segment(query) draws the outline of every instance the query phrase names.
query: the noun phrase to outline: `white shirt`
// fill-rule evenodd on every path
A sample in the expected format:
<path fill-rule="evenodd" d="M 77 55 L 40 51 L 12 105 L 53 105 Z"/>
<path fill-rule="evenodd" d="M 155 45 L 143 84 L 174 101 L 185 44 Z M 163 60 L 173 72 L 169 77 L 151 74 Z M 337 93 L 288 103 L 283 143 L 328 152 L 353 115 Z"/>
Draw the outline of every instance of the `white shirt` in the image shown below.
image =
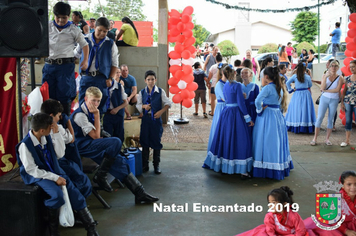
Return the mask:
<path fill-rule="evenodd" d="M 162 89 L 160 90 L 162 91 L 161 94 L 162 108 L 166 106 L 167 104 L 170 108 L 171 107 L 171 103 L 166 95 L 165 91 Z M 142 101 L 142 91 L 140 91 L 137 96 L 137 102 L 136 107 L 141 114 L 142 112 L 142 105 L 144 105 Z M 159 90 L 157 86 L 155 86 L 155 90 L 154 93 L 159 93 Z M 148 94 L 148 88 L 146 85 L 145 89 Z"/>
<path fill-rule="evenodd" d="M 85 137 L 92 129 L 96 130 L 94 125 L 89 121 L 87 115 L 89 114 L 87 108 L 85 107 L 85 103 L 82 103 L 81 107 L 84 112 L 85 113 L 79 112 L 74 116 L 74 121 L 78 126 L 82 128 L 83 134 Z"/>
<path fill-rule="evenodd" d="M 215 87 L 216 83 L 217 83 L 218 69 L 218 64 L 215 64 L 211 66 L 209 70 L 209 73 L 212 73 L 212 79 L 211 77 L 212 82 L 211 87 Z"/>
<path fill-rule="evenodd" d="M 19 157 L 27 173 L 35 178 L 38 178 L 51 180 L 55 182 L 58 180 L 59 176 L 56 174 L 39 168 L 36 164 L 32 155 L 28 149 L 25 143 L 21 143 L 19 147 Z M 57 156 L 57 158 L 62 158 L 65 154 L 65 145 L 61 135 L 58 133 L 54 134 L 53 133 L 53 138 L 52 140 L 55 152 Z M 46 143 L 47 145 L 47 141 L 44 135 L 41 138 L 41 143 L 39 142 L 32 132 L 31 130 L 29 133 L 32 142 L 35 147 L 39 144 L 41 144 L 42 148 L 43 148 Z"/>
<path fill-rule="evenodd" d="M 48 30 L 49 32 L 49 59 L 68 58 L 73 58 L 74 56 L 73 49 L 76 43 L 78 43 L 80 47 L 84 47 L 88 44 L 84 38 L 84 36 L 79 28 L 73 24 L 69 26 L 61 31 L 54 25 L 53 21 L 50 21 Z"/>
<path fill-rule="evenodd" d="M 114 82 L 114 86 L 110 89 L 109 90 L 110 96 L 111 98 L 114 89 L 119 89 L 119 87 L 118 83 L 115 79 Z M 121 88 L 121 97 L 123 101 L 127 100 L 127 95 L 124 90 L 123 86 L 120 86 Z M 113 105 L 110 98 L 110 105 L 109 109 L 114 109 Z"/>
<path fill-rule="evenodd" d="M 61 135 L 64 142 L 66 144 L 70 143 L 73 139 L 73 137 L 68 128 L 66 129 L 65 130 L 61 124 L 58 124 L 58 133 Z M 52 139 L 52 141 L 55 137 L 53 136 L 55 135 L 52 129 L 50 134 Z"/>
<path fill-rule="evenodd" d="M 323 96 L 333 99 L 339 99 L 339 92 L 334 93 L 326 92 L 329 90 L 335 89 L 339 86 L 338 85 L 340 78 L 340 76 L 338 76 L 336 80 L 333 83 L 329 80 L 329 76 L 326 80 L 326 88 L 327 88 L 329 89 L 324 91 Z M 332 84 L 330 87 L 331 82 Z M 327 87 L 330 86 L 329 88 Z"/>
<path fill-rule="evenodd" d="M 112 48 L 112 52 L 111 56 L 112 58 L 112 62 L 111 66 L 118 67 L 119 63 L 119 60 L 118 49 L 115 43 L 113 43 Z M 75 48 L 74 53 L 74 54 L 76 58 L 80 58 L 81 56 L 82 51 L 82 47 L 79 45 Z M 89 72 L 93 72 L 98 70 L 95 67 L 95 65 L 96 57 L 94 57 L 91 66 L 90 64 Z M 89 34 L 85 35 L 85 38 L 87 38 L 94 44 L 93 40 L 92 39 L 92 33 Z M 109 41 L 111 39 L 106 36 L 105 39 L 105 41 Z M 101 47 L 103 44 L 100 45 L 100 46 Z"/>

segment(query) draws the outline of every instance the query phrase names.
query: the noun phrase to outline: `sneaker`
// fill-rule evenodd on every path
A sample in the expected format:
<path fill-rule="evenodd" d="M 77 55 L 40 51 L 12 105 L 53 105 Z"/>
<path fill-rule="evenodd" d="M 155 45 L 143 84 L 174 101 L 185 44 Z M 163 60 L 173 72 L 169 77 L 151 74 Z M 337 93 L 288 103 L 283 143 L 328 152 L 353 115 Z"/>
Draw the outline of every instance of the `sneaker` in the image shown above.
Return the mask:
<path fill-rule="evenodd" d="M 203 113 L 204 118 L 208 118 L 208 116 L 206 112 Z"/>

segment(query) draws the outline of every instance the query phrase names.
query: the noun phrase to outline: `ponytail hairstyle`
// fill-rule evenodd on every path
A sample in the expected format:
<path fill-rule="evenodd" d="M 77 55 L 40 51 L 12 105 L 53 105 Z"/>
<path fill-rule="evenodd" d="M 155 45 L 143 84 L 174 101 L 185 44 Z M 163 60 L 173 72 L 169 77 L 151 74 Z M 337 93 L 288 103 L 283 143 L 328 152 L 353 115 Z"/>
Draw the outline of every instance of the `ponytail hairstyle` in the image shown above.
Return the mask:
<path fill-rule="evenodd" d="M 286 51 L 285 50 L 286 46 L 283 45 L 281 48 L 280 53 L 279 51 L 279 56 L 282 56 L 282 53 Z"/>
<path fill-rule="evenodd" d="M 278 67 L 274 66 L 272 67 L 266 67 L 264 71 L 264 75 L 267 75 L 271 81 L 272 80 L 275 84 L 276 86 L 276 90 L 278 95 L 281 100 L 281 108 L 283 112 L 286 111 L 287 107 L 287 95 L 285 87 L 279 75 L 279 71 Z"/>
<path fill-rule="evenodd" d="M 306 69 L 306 64 L 302 62 L 300 62 L 297 66 L 297 70 L 296 72 L 298 81 L 301 83 L 304 83 L 304 77 Z"/>
<path fill-rule="evenodd" d="M 223 67 L 223 74 L 227 79 L 230 83 L 237 80 L 234 79 L 236 78 L 235 75 L 235 71 L 232 67 L 232 65 L 230 68 L 230 65 L 225 65 L 227 66 Z"/>
<path fill-rule="evenodd" d="M 227 63 L 219 63 L 218 66 L 218 72 L 217 79 L 218 81 L 222 78 L 223 68 L 229 64 Z"/>
<path fill-rule="evenodd" d="M 285 204 L 283 203 L 289 203 L 291 207 L 293 203 L 294 203 L 292 198 L 293 192 L 288 186 L 283 186 L 277 189 L 274 189 L 268 193 L 267 197 L 267 201 L 268 201 L 268 197 L 271 196 L 279 203 Z"/>
<path fill-rule="evenodd" d="M 127 23 L 131 25 L 135 32 L 138 40 L 139 38 L 138 33 L 134 24 L 128 17 L 123 17 L 122 20 L 123 23 Z"/>
<path fill-rule="evenodd" d="M 262 63 L 261 72 L 267 65 L 267 64 L 273 61 L 271 57 L 268 57 L 264 59 Z"/>
<path fill-rule="evenodd" d="M 73 11 L 73 15 L 74 13 L 77 17 L 78 15 L 80 19 L 83 20 L 83 16 L 81 12 L 79 11 Z"/>

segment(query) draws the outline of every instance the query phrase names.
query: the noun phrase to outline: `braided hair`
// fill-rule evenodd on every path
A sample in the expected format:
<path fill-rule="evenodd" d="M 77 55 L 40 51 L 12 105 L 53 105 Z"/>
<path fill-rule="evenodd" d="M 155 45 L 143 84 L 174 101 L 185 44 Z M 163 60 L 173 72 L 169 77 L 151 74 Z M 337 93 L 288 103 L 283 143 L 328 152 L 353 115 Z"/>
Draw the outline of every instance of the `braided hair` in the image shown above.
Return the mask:
<path fill-rule="evenodd" d="M 272 80 L 275 84 L 276 86 L 276 90 L 278 95 L 281 100 L 281 109 L 284 111 L 286 111 L 287 107 L 287 95 L 285 87 L 283 83 L 279 74 L 279 68 L 275 66 L 271 67 L 266 67 L 264 71 L 264 75 L 267 75 L 271 81 Z"/>

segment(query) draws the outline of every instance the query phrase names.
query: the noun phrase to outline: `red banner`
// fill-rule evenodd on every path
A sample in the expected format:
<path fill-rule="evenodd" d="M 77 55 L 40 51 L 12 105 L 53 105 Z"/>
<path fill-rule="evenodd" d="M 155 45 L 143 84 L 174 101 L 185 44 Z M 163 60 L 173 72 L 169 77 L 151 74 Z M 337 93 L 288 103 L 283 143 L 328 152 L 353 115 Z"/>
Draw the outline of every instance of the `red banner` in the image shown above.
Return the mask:
<path fill-rule="evenodd" d="M 15 146 L 19 142 L 18 137 L 18 121 L 16 112 L 17 110 L 17 104 L 16 99 L 18 99 L 16 87 L 16 58 L 0 58 L 0 101 L 1 105 L 0 112 L 0 176 L 5 174 L 13 169 L 16 163 L 16 159 Z"/>

